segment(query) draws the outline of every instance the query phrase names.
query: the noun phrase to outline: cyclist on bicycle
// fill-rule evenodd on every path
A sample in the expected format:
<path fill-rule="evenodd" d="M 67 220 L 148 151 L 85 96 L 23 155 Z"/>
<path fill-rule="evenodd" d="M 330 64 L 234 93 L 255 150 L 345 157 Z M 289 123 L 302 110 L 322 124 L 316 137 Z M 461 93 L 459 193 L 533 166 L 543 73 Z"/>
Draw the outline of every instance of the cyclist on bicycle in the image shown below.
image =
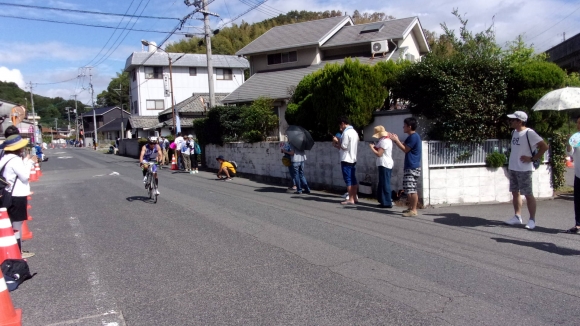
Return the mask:
<path fill-rule="evenodd" d="M 158 143 L 158 137 L 149 137 L 148 142 L 142 149 L 140 155 L 140 167 L 142 167 L 144 177 L 143 182 L 146 183 L 147 175 L 147 169 L 143 168 L 144 164 L 152 164 L 152 168 L 153 176 L 157 185 L 158 185 L 157 166 L 162 152 L 160 147 Z M 160 194 L 158 188 L 156 195 Z"/>

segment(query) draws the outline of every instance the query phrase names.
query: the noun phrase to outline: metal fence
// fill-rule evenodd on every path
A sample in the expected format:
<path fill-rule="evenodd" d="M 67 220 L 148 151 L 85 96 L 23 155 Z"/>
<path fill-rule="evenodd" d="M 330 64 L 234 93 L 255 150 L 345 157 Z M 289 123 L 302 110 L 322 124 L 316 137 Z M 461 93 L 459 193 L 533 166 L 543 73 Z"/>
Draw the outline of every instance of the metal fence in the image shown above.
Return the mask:
<path fill-rule="evenodd" d="M 428 141 L 428 167 L 443 167 L 466 166 L 484 166 L 485 162 L 486 156 L 494 152 L 505 153 L 509 151 L 510 140 L 503 140 L 491 139 L 480 143 L 474 142 L 454 142 L 432 141 Z M 543 162 L 547 162 L 547 152 L 545 153 Z"/>

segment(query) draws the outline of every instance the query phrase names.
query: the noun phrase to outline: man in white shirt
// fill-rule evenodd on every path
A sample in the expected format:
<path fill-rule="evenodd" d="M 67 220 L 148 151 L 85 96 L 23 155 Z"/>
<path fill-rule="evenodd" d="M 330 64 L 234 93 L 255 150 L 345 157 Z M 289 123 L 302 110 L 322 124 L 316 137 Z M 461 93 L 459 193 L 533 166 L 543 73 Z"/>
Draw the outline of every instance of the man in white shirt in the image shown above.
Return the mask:
<path fill-rule="evenodd" d="M 521 214 L 522 202 L 521 195 L 525 196 L 530 216 L 529 220 L 525 228 L 531 230 L 535 228 L 536 201 L 532 189 L 532 174 L 534 170 L 533 161 L 542 159 L 544 154 L 549 147 L 538 134 L 532 129 L 525 127 L 525 123 L 528 118 L 527 114 L 522 111 L 517 111 L 512 114 L 506 115 L 509 119 L 510 127 L 514 129 L 512 133 L 508 172 L 510 180 L 510 190 L 513 196 L 513 204 L 515 215 L 505 223 L 509 225 L 523 224 Z M 533 152 L 535 148 L 538 152 Z"/>
<path fill-rule="evenodd" d="M 175 152 L 177 156 L 177 160 L 178 166 L 179 169 L 183 170 L 184 168 L 183 158 L 181 152 L 183 144 L 184 146 L 185 141 L 183 137 L 182 136 L 181 132 L 178 132 L 174 142 L 175 142 L 176 146 L 176 148 Z"/>
<path fill-rule="evenodd" d="M 338 119 L 340 129 L 342 133 L 340 140 L 335 136 L 333 136 L 333 143 L 335 147 L 339 149 L 341 161 L 341 168 L 344 180 L 346 184 L 349 196 L 347 200 L 340 203 L 343 205 L 353 205 L 357 202 L 358 182 L 356 178 L 357 145 L 358 147 L 359 138 L 358 134 L 350 124 L 347 118 L 343 116 Z"/>

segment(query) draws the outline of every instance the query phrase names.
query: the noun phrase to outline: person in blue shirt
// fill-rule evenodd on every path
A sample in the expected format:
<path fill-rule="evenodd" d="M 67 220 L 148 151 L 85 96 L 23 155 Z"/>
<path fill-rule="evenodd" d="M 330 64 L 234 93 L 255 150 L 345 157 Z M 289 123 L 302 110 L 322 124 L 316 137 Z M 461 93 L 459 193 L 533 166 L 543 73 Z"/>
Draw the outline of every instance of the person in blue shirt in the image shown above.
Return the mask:
<path fill-rule="evenodd" d="M 403 184 L 403 188 L 407 196 L 408 209 L 403 212 L 403 216 L 406 217 L 417 216 L 418 193 L 417 192 L 417 182 L 421 174 L 421 165 L 422 143 L 420 136 L 416 133 L 417 121 L 414 117 L 404 119 L 403 132 L 409 135 L 402 144 L 401 142 L 396 134 L 391 134 L 391 138 L 395 145 L 405 152 L 404 169 Z"/>
<path fill-rule="evenodd" d="M 38 141 L 34 147 L 36 151 L 36 155 L 38 159 L 38 162 L 43 162 L 44 160 L 44 155 L 42 151 L 42 147 L 40 143 Z"/>

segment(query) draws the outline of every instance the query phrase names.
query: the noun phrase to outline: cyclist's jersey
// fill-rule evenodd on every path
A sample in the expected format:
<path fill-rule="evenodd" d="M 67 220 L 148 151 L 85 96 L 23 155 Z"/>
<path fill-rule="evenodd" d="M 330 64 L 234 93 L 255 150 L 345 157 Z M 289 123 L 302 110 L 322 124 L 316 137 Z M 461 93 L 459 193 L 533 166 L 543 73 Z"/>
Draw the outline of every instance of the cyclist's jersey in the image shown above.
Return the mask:
<path fill-rule="evenodd" d="M 148 146 L 150 145 L 146 145 L 146 150 L 143 157 L 143 161 L 151 162 L 156 160 L 158 153 L 157 146 L 156 146 L 152 149 Z"/>

